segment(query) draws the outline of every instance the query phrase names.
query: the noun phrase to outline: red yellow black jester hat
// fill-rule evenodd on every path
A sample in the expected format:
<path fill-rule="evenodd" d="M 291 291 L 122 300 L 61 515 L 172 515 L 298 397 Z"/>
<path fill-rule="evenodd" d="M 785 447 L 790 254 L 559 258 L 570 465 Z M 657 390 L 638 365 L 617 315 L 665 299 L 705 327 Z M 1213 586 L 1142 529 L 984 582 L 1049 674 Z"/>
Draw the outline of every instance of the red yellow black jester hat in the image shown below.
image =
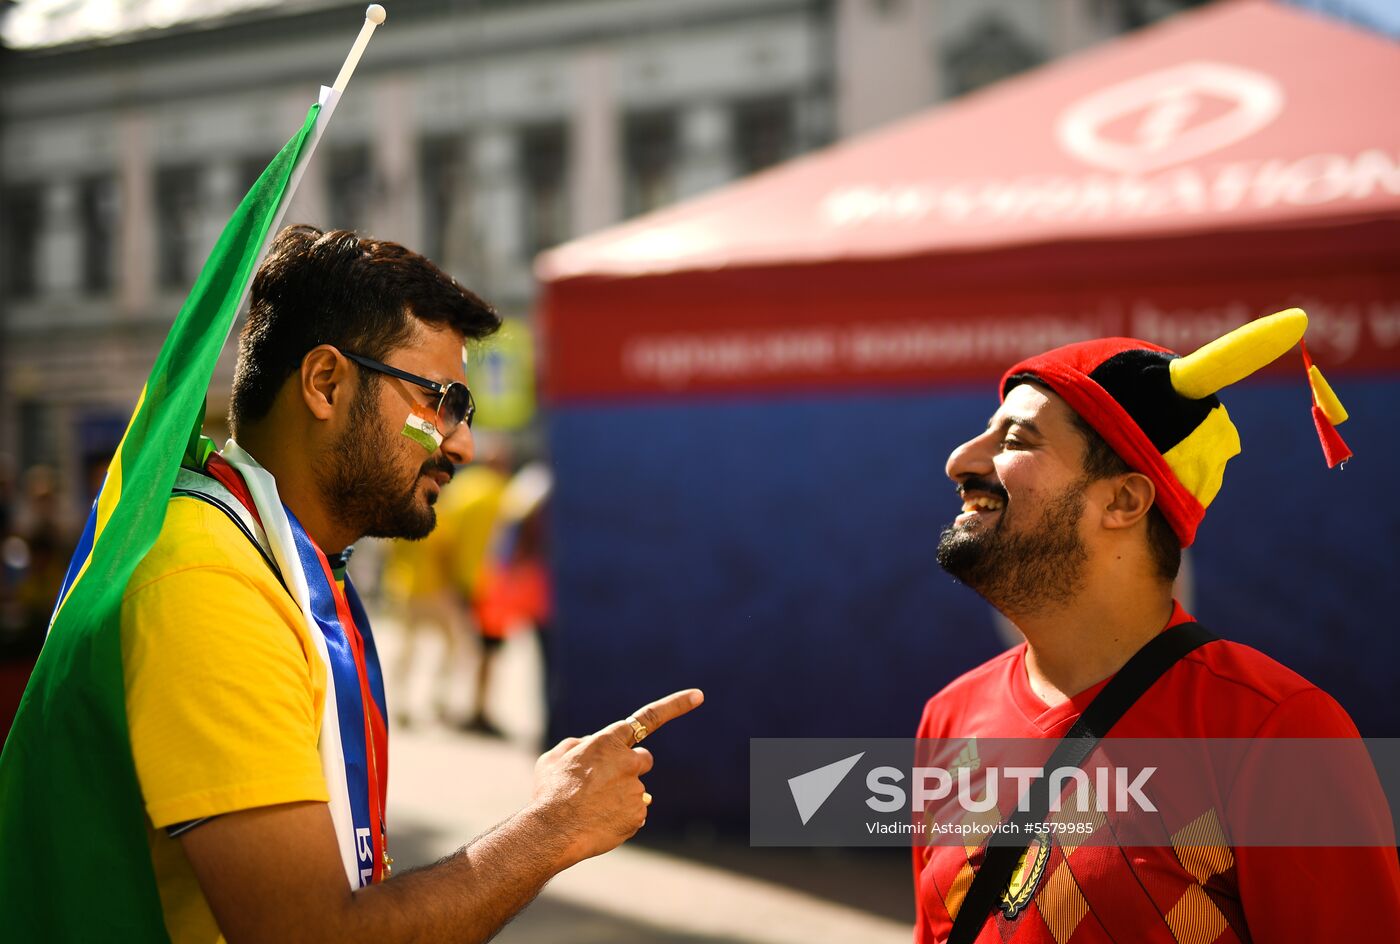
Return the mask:
<path fill-rule="evenodd" d="M 1109 338 L 1067 345 L 1020 362 L 1007 371 L 1000 382 L 1002 399 L 1017 384 L 1033 379 L 1049 387 L 1093 427 L 1132 469 L 1150 477 L 1156 486 L 1158 504 L 1184 548 L 1192 544 L 1205 511 L 1221 487 L 1226 462 L 1241 451 L 1238 433 L 1216 393 L 1270 363 L 1301 342 L 1308 323 L 1306 313 L 1295 308 L 1253 321 L 1183 357 L 1165 348 L 1131 338 Z M 1352 455 L 1334 427 L 1345 420 L 1347 414 L 1302 345 L 1302 353 L 1313 395 L 1313 417 L 1330 467 Z"/>

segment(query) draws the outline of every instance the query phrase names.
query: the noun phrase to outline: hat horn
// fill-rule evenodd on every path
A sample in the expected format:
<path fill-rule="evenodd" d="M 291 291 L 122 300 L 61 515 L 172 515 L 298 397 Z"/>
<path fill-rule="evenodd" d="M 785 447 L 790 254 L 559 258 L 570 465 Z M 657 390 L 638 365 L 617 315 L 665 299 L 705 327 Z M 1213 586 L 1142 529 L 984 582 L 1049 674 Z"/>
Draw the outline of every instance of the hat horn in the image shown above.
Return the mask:
<path fill-rule="evenodd" d="M 1170 361 L 1170 375 L 1173 388 L 1183 396 L 1193 399 L 1203 399 L 1244 378 L 1277 359 L 1301 340 L 1308 325 L 1307 315 L 1300 308 L 1292 308 L 1250 322 L 1203 346 L 1191 354 Z"/>

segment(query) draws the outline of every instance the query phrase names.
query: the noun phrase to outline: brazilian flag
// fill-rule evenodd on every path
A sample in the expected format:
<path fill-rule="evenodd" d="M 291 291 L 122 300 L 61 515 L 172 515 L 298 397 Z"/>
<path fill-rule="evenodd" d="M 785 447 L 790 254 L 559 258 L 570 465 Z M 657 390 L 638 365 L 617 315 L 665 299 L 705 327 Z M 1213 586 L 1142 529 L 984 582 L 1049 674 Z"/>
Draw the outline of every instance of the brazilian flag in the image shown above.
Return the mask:
<path fill-rule="evenodd" d="M 162 529 L 168 498 L 183 456 L 198 443 L 208 387 L 218 358 L 250 289 L 252 278 L 339 96 L 326 88 L 300 128 L 265 169 L 228 222 L 172 326 L 141 393 L 70 564 L 45 643 L 0 758 L 0 938 L 16 941 L 168 941 L 149 853 L 144 814 L 126 725 L 119 609 L 128 580 Z"/>

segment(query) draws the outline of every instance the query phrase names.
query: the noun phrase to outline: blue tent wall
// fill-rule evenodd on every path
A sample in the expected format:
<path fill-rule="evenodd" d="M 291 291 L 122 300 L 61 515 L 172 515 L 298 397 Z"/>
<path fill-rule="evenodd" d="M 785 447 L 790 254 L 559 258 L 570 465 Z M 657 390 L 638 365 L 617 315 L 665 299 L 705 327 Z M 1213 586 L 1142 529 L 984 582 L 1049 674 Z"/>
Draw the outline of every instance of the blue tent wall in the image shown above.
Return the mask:
<path fill-rule="evenodd" d="M 944 575 L 933 560 L 937 536 L 959 505 L 942 469 L 949 450 L 982 426 L 996 405 L 991 380 L 980 387 L 891 393 L 707 399 L 555 406 L 549 429 L 558 485 L 553 506 L 556 600 L 554 735 L 593 730 L 660 694 L 691 685 L 706 689 L 708 704 L 647 742 L 659 759 L 647 783 L 658 799 L 651 820 L 660 828 L 701 819 L 729 829 L 747 824 L 747 739 L 757 736 L 900 736 L 912 734 L 926 696 L 1001 649 L 987 605 Z M 1245 443 L 1192 551 L 1198 617 L 1224 636 L 1261 648 L 1337 696 L 1367 736 L 1400 736 L 1400 710 L 1392 692 L 1400 651 L 1392 593 L 1400 544 L 1400 503 L 1390 474 L 1400 460 L 1400 440 L 1389 432 L 1400 393 L 1397 380 L 1342 378 L 1335 386 L 1355 418 L 1341 430 L 1360 457 L 1341 471 L 1326 470 L 1308 414 L 1308 393 L 1300 378 L 1244 383 L 1226 398 Z"/>

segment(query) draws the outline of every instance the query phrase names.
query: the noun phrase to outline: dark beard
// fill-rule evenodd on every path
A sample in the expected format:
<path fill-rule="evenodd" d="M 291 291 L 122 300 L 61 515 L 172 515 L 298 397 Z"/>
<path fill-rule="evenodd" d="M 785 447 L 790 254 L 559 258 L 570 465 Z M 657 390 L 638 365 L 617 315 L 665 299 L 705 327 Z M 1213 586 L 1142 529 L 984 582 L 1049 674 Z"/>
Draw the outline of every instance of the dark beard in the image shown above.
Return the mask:
<path fill-rule="evenodd" d="M 1031 615 L 1067 602 L 1080 589 L 1088 554 L 1077 530 L 1085 482 L 1079 482 L 1046 503 L 1039 527 L 1031 533 L 1008 534 L 1005 528 L 1010 510 L 1008 502 L 994 526 L 973 532 L 951 526 L 942 532 L 937 550 L 937 562 L 952 576 L 978 593 L 1005 615 Z"/>
<path fill-rule="evenodd" d="M 407 484 L 397 478 L 390 460 L 399 447 L 387 425 L 375 410 L 374 384 L 362 384 L 356 394 L 349 425 L 344 435 L 332 446 L 330 468 L 317 471 L 323 490 L 336 514 L 363 536 L 417 540 L 427 536 L 435 526 L 436 516 L 431 504 L 423 505 L 417 494 L 421 475 L 440 470 L 451 476 L 453 468 L 449 460 L 438 454 L 430 457 Z"/>

